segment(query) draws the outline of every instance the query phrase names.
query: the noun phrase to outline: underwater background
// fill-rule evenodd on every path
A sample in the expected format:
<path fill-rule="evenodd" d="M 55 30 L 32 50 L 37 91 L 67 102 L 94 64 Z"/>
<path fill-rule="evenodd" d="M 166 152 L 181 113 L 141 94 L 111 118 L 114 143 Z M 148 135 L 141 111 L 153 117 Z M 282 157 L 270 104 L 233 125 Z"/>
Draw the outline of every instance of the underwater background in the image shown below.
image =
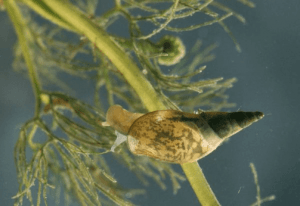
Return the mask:
<path fill-rule="evenodd" d="M 261 198 L 275 194 L 276 200 L 262 204 L 263 206 L 300 205 L 300 199 L 300 137 L 299 111 L 300 71 L 300 25 L 298 21 L 300 17 L 300 4 L 299 0 L 282 1 L 278 0 L 268 1 L 253 0 L 257 7 L 253 9 L 239 4 L 229 4 L 232 9 L 237 11 L 246 18 L 247 23 L 243 25 L 234 18 L 230 18 L 225 21 L 240 44 L 242 52 L 237 52 L 232 41 L 218 24 L 193 31 L 176 34 L 181 37 L 188 51 L 198 39 L 202 40 L 204 47 L 216 42 L 219 46 L 212 52 L 216 55 L 216 59 L 206 64 L 207 68 L 200 77 L 204 79 L 222 77 L 226 79 L 235 77 L 239 80 L 225 93 L 229 95 L 229 102 L 237 103 L 235 107 L 222 111 L 262 111 L 266 115 L 263 119 L 237 134 L 208 156 L 198 161 L 205 175 L 221 205 L 230 206 L 240 206 L 249 205 L 256 201 L 256 189 L 249 164 L 253 162 L 257 170 L 259 183 L 261 191 Z M 15 32 L 6 13 L 1 11 L 0 16 L 0 150 L 0 205 L 13 205 L 12 197 L 17 193 L 18 187 L 14 162 L 13 151 L 21 125 L 33 115 L 34 109 L 34 97 L 30 83 L 22 74 L 14 72 L 12 68 L 13 54 L 13 46 L 16 41 Z M 167 177 L 168 188 L 164 191 L 155 183 L 150 183 L 149 187 L 144 187 L 132 173 L 114 161 L 111 165 L 112 172 L 121 185 L 131 188 L 143 188 L 147 190 L 147 194 L 136 197 L 131 200 L 137 205 L 149 206 L 156 205 L 199 205 L 198 201 L 188 182 L 183 182 L 177 195 L 173 195 L 171 183 Z M 91 88 L 89 84 L 81 85 L 73 84 L 76 94 L 91 103 L 92 98 L 86 94 Z M 97 12 L 101 14 L 111 6 L 100 2 Z M 111 32 L 122 33 L 122 21 L 118 26 L 112 27 Z M 53 198 L 49 197 L 49 205 L 55 205 Z M 182 173 L 179 165 L 173 166 Z M 23 205 L 28 206 L 29 202 L 25 200 Z M 64 201 L 60 201 L 59 205 L 64 205 Z"/>

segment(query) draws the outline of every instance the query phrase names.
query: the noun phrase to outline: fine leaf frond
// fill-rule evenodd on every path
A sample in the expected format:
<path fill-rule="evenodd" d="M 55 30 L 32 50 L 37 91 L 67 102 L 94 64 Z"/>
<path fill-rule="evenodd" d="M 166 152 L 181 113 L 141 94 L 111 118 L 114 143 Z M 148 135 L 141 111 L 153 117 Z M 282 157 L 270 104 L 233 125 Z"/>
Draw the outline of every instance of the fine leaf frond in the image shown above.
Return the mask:
<path fill-rule="evenodd" d="M 258 181 L 258 177 L 256 169 L 253 163 L 251 161 L 250 166 L 254 179 L 254 182 L 256 186 L 256 191 L 257 193 L 256 198 L 256 202 L 255 202 L 249 206 L 261 206 L 262 204 L 262 203 L 275 200 L 275 195 L 271 195 L 266 197 L 262 199 L 261 196 L 260 191 L 260 187 Z"/>

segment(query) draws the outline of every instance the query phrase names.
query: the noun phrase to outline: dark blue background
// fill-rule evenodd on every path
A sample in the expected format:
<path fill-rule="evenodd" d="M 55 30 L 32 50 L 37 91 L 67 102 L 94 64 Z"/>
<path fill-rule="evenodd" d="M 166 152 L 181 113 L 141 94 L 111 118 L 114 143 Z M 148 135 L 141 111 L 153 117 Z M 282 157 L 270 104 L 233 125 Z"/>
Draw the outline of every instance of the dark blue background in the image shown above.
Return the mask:
<path fill-rule="evenodd" d="M 224 144 L 214 152 L 199 162 L 212 188 L 222 205 L 229 206 L 240 206 L 249 205 L 255 201 L 256 191 L 249 163 L 253 162 L 257 169 L 262 198 L 272 194 L 276 195 L 276 201 L 262 204 L 266 206 L 299 205 L 300 201 L 300 151 L 299 113 L 300 43 L 300 31 L 299 18 L 300 2 L 296 0 L 285 1 L 277 0 L 269 0 L 261 1 L 255 0 L 257 7 L 253 10 L 238 3 L 234 4 L 238 10 L 247 19 L 247 24 L 243 25 L 234 18 L 230 18 L 225 21 L 236 37 L 242 48 L 242 53 L 238 53 L 235 49 L 232 41 L 218 24 L 191 32 L 179 33 L 189 50 L 197 39 L 201 39 L 207 45 L 216 42 L 220 45 L 214 52 L 217 56 L 216 60 L 207 64 L 207 69 L 203 74 L 202 78 L 213 78 L 221 76 L 225 78 L 238 77 L 238 82 L 226 93 L 230 95 L 229 101 L 238 105 L 230 111 L 242 110 L 247 111 L 261 111 L 265 113 L 264 119 L 232 137 L 229 142 Z M 16 40 L 16 36 L 6 12 L 0 12 L 0 19 L 0 129 L 0 205 L 13 205 L 12 196 L 16 194 L 18 187 L 13 158 L 13 151 L 14 145 L 17 140 L 20 126 L 27 120 L 33 116 L 34 108 L 34 97 L 29 80 L 12 70 L 13 52 L 13 45 Z M 198 205 L 197 200 L 188 182 L 184 182 L 178 194 L 174 197 L 170 184 L 167 185 L 169 190 L 163 191 L 153 182 L 147 188 L 147 195 L 132 200 L 137 204 L 145 206 L 160 205 Z M 114 163 L 112 169 L 115 178 L 122 184 L 132 188 L 139 188 L 143 187 L 133 175 L 129 173 L 127 169 Z M 106 11 L 103 2 L 98 8 L 102 11 Z M 180 171 L 180 166 L 174 166 Z M 24 205 L 30 205 L 26 200 Z"/>

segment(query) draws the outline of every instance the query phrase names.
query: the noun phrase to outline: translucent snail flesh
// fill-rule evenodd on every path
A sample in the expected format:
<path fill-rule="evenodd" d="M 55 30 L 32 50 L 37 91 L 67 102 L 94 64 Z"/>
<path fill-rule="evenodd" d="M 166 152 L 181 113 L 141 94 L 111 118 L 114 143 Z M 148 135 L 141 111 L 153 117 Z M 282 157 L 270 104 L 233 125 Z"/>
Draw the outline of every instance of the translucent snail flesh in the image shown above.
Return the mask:
<path fill-rule="evenodd" d="M 175 110 L 161 110 L 150 112 L 146 114 L 134 113 L 129 112 L 118 105 L 114 105 L 109 108 L 106 115 L 107 121 L 104 125 L 113 127 L 115 130 L 128 136 L 127 142 L 131 152 L 138 155 L 145 155 L 153 158 L 172 163 L 177 163 L 181 164 L 196 161 L 214 151 L 224 140 L 260 119 L 264 116 L 262 112 L 217 112 L 202 112 L 198 114 L 188 113 Z M 118 134 L 124 142 L 124 135 Z M 113 146 L 112 150 L 121 143 L 117 141 L 117 145 Z"/>

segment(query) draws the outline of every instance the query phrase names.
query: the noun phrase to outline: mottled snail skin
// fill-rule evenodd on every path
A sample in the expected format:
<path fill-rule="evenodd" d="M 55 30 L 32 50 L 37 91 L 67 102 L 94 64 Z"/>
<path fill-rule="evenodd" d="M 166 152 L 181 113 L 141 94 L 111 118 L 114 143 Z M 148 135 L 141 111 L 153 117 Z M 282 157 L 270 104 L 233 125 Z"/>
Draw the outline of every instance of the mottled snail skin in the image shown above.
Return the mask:
<path fill-rule="evenodd" d="M 195 114 L 172 110 L 162 110 L 148 113 L 143 115 L 135 113 L 131 119 L 126 121 L 126 128 L 128 128 L 129 122 L 132 124 L 127 131 L 123 129 L 123 133 L 128 134 L 128 144 L 131 152 L 138 155 L 144 155 L 172 163 L 177 163 L 181 164 L 195 161 L 207 155 L 217 148 L 226 138 L 231 136 L 244 128 L 261 119 L 264 115 L 260 112 L 234 112 L 230 113 L 224 112 L 203 112 L 199 114 Z M 117 116 L 123 120 L 129 117 L 130 113 L 125 110 L 126 117 Z M 116 129 L 116 122 L 111 120 L 112 126 Z M 118 122 L 122 124 L 122 120 Z"/>

